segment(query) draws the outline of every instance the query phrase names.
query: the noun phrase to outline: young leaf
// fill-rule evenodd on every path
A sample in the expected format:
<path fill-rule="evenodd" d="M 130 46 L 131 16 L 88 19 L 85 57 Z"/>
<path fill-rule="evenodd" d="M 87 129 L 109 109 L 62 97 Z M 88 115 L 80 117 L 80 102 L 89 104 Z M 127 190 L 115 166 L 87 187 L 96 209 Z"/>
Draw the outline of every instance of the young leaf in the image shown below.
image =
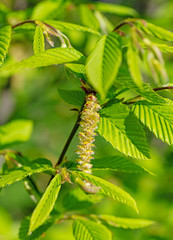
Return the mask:
<path fill-rule="evenodd" d="M 80 31 L 93 34 L 100 36 L 100 33 L 97 31 L 91 28 L 89 28 L 79 25 L 72 23 L 58 21 L 52 20 L 48 20 L 44 21 L 44 22 L 52 26 L 61 31 L 65 30 Z"/>
<path fill-rule="evenodd" d="M 4 148 L 7 145 L 14 144 L 27 141 L 30 137 L 32 132 L 33 126 L 33 125 L 32 121 L 28 120 L 13 120 L 13 121 L 1 126 L 0 127 L 0 148 Z"/>
<path fill-rule="evenodd" d="M 30 220 L 29 233 L 31 233 L 37 228 L 44 223 L 47 218 L 52 210 L 54 206 L 56 200 L 61 187 L 61 177 L 58 173 L 52 180 L 47 188 L 44 193 L 41 199 L 33 212 Z"/>
<path fill-rule="evenodd" d="M 83 62 L 85 58 L 81 53 L 73 48 L 62 48 L 61 47 L 57 48 L 49 49 L 41 53 L 39 53 L 35 55 L 23 60 L 23 61 L 10 65 L 4 66 L 4 67 L 0 69 L 0 73 L 8 72 L 6 73 L 11 74 L 12 74 L 22 69 L 32 68 L 49 66 L 51 65 L 68 63 L 73 62 Z"/>
<path fill-rule="evenodd" d="M 103 179 L 86 173 L 80 172 L 76 172 L 74 175 L 74 176 L 78 175 L 83 179 L 88 181 L 92 183 L 93 185 L 101 187 L 100 190 L 100 192 L 109 197 L 119 202 L 127 205 L 131 207 L 136 211 L 138 212 L 137 206 L 135 200 L 126 192 L 120 188 L 113 184 Z M 72 174 L 73 175 L 73 171 Z"/>
<path fill-rule="evenodd" d="M 76 240 L 110 240 L 112 239 L 112 235 L 110 231 L 103 225 L 99 223 L 94 222 L 90 220 L 79 218 L 75 220 L 74 219 L 73 226 L 73 234 Z"/>
<path fill-rule="evenodd" d="M 88 60 L 86 66 L 86 73 L 87 71 L 88 79 L 89 83 L 93 86 L 96 91 L 101 94 L 102 98 L 104 98 L 108 90 L 113 83 L 118 72 L 119 67 L 121 63 L 122 58 L 121 43 L 121 39 L 119 35 L 117 33 L 113 32 L 108 35 L 104 35 L 97 43 L 95 48 L 91 54 L 89 55 Z"/>
<path fill-rule="evenodd" d="M 54 172 L 54 170 L 52 166 L 48 160 L 44 159 L 36 159 L 29 164 L 18 168 L 11 169 L 10 168 L 6 174 L 1 174 L 0 177 L 0 188 L 13 183 L 21 180 L 28 176 L 32 175 L 36 173 L 42 173 L 40 172 L 50 171 Z"/>
<path fill-rule="evenodd" d="M 30 222 L 30 218 L 28 217 L 24 219 L 21 224 L 20 227 L 19 231 L 18 236 L 20 240 L 35 240 L 37 239 L 44 233 L 54 224 L 57 219 L 54 218 L 56 217 L 52 217 L 46 221 L 45 222 L 45 223 L 40 226 L 35 230 L 33 231 L 31 235 L 28 236 L 29 226 Z"/>
<path fill-rule="evenodd" d="M 99 11 L 103 12 L 110 13 L 121 16 L 130 16 L 137 17 L 139 14 L 133 9 L 129 7 L 124 6 L 115 4 L 111 4 L 102 2 L 98 2 L 94 4 L 95 8 Z"/>
<path fill-rule="evenodd" d="M 99 23 L 96 17 L 92 11 L 92 10 L 89 9 L 87 5 L 83 4 L 80 4 L 79 9 L 80 13 L 80 17 L 83 25 L 88 27 L 91 28 L 98 30 L 100 26 L 99 27 Z"/>
<path fill-rule="evenodd" d="M 70 104 L 80 106 L 83 104 L 85 97 L 85 93 L 83 91 L 77 90 L 68 90 L 58 89 L 59 94 L 65 102 L 69 103 Z"/>
<path fill-rule="evenodd" d="M 33 44 L 33 48 L 34 54 L 38 54 L 39 53 L 44 52 L 45 48 L 44 37 L 42 28 L 40 26 L 36 26 L 34 38 Z"/>
<path fill-rule="evenodd" d="M 65 208 L 65 209 L 69 211 L 82 209 L 87 208 L 93 205 L 93 200 L 79 188 L 75 188 L 66 194 L 63 200 L 63 205 Z"/>
<path fill-rule="evenodd" d="M 167 41 L 173 42 L 173 32 L 171 32 L 163 28 L 150 23 L 146 22 L 146 26 L 143 26 L 145 25 L 140 23 L 139 25 L 143 31 L 147 34 L 151 36 L 153 36 L 157 38 L 162 40 Z"/>
<path fill-rule="evenodd" d="M 118 77 L 117 75 L 116 81 L 121 84 L 135 92 L 146 99 L 157 104 L 162 104 L 166 103 L 165 100 L 154 91 L 152 89 L 147 83 L 143 83 L 143 84 L 142 88 L 137 86 L 135 82 L 133 80 L 129 72 L 125 66 L 124 66 L 119 69 Z"/>
<path fill-rule="evenodd" d="M 93 168 L 91 169 L 96 170 L 108 170 L 120 172 L 133 173 L 143 174 L 144 173 L 150 174 L 154 175 L 150 171 L 145 168 L 142 167 L 132 162 L 126 158 L 127 157 L 116 155 L 118 156 L 110 156 L 103 158 L 96 159 L 92 160 Z"/>
<path fill-rule="evenodd" d="M 145 160 L 150 158 L 148 144 L 146 140 L 145 133 L 142 126 L 138 120 L 132 112 L 130 112 L 129 108 L 120 102 L 116 100 L 112 100 L 106 104 L 104 108 L 100 112 L 101 117 L 100 122 L 98 130 L 99 134 L 112 144 L 112 146 L 124 154 L 133 158 Z"/>
<path fill-rule="evenodd" d="M 137 50 L 135 46 L 133 44 L 131 39 L 129 42 L 127 53 L 127 61 L 131 75 L 133 79 L 137 86 L 142 87 L 142 77 L 139 66 L 139 58 Z"/>
<path fill-rule="evenodd" d="M 110 225 L 118 228 L 131 229 L 137 229 L 147 227 L 153 224 L 154 224 L 154 222 L 149 220 L 143 219 L 127 218 L 123 218 L 117 217 L 110 215 L 100 215 L 99 217 L 100 219 L 105 221 L 106 223 Z"/>
<path fill-rule="evenodd" d="M 170 145 L 173 145 L 173 105 L 171 101 L 168 101 L 168 104 L 160 105 L 159 105 L 145 101 L 140 101 L 134 105 L 132 109 L 134 113 L 144 125 L 145 125 L 154 133 L 156 137 L 160 139 L 164 142 Z"/>
<path fill-rule="evenodd" d="M 138 146 L 143 147 L 142 142 L 142 137 L 140 133 L 140 130 L 138 130 L 138 139 L 136 139 L 137 141 L 136 140 L 137 145 L 134 145 L 134 144 L 127 134 L 127 133 L 123 131 L 124 130 L 118 128 L 115 121 L 111 121 L 111 119 L 103 117 L 100 120 L 99 128 L 98 130 L 99 134 L 112 144 L 112 146 L 118 150 L 122 153 L 133 158 L 144 160 L 148 160 L 148 159 L 140 150 L 139 152 Z M 135 140 L 135 136 L 137 136 L 137 133 L 136 133 L 133 128 L 131 135 L 132 139 Z M 130 127 L 128 127 L 129 132 L 130 131 Z M 131 124 L 133 124 L 133 121 L 131 121 Z"/>
<path fill-rule="evenodd" d="M 3 64 L 5 59 L 8 52 L 8 49 L 10 45 L 12 30 L 11 26 L 6 26 L 2 28 L 0 28 L 0 68 Z"/>
<path fill-rule="evenodd" d="M 173 53 L 173 46 L 170 46 L 166 44 L 154 43 L 152 44 L 156 46 L 163 52 L 166 53 Z"/>
<path fill-rule="evenodd" d="M 50 17 L 52 18 L 53 16 L 57 16 L 57 13 L 60 12 L 62 5 L 63 7 L 63 2 L 62 0 L 56 1 L 57 2 L 46 0 L 48 1 L 42 1 L 37 4 L 34 8 L 32 14 L 31 19 L 32 19 L 36 20 L 34 19 L 41 20 L 48 19 Z"/>
<path fill-rule="evenodd" d="M 77 64 L 71 63 L 73 64 L 67 64 L 65 65 L 68 70 L 72 73 L 79 78 L 84 79 L 82 80 L 86 80 L 87 77 L 86 76 L 85 65 L 81 64 Z"/>

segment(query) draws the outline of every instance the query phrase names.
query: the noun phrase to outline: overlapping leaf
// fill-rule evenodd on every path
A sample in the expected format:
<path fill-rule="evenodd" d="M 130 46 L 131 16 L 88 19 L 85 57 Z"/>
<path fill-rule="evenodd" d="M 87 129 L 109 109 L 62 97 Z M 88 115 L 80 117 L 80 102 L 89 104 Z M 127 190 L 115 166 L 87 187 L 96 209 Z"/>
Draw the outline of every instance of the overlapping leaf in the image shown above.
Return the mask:
<path fill-rule="evenodd" d="M 33 212 L 31 216 L 29 229 L 29 233 L 33 232 L 34 230 L 43 224 L 49 215 L 53 208 L 59 192 L 61 187 L 61 176 L 57 174 L 52 180 L 49 185 L 46 189 L 43 195 L 38 204 Z"/>
<path fill-rule="evenodd" d="M 0 28 L 0 67 L 2 66 L 7 55 L 11 39 L 12 30 L 11 26 L 6 26 L 2 28 Z"/>
<path fill-rule="evenodd" d="M 74 105 L 81 106 L 83 104 L 85 97 L 85 93 L 83 91 L 77 90 L 72 90 L 58 89 L 58 91 L 63 100 L 68 103 Z"/>
<path fill-rule="evenodd" d="M 142 77 L 139 66 L 139 58 L 138 53 L 136 48 L 133 44 L 131 40 L 129 42 L 127 53 L 127 61 L 129 68 L 129 70 L 133 79 L 133 80 L 137 86 L 141 87 L 142 85 Z"/>
<path fill-rule="evenodd" d="M 108 224 L 115 227 L 119 228 L 130 229 L 137 229 L 146 227 L 151 225 L 155 223 L 154 222 L 149 220 L 144 219 L 130 218 L 123 218 L 117 217 L 110 215 L 100 215 L 99 218 L 103 220 Z"/>
<path fill-rule="evenodd" d="M 92 11 L 92 10 L 89 9 L 87 5 L 83 4 L 82 3 L 79 7 L 80 15 L 81 20 L 83 25 L 88 27 L 92 29 L 92 28 L 98 30 L 100 26 L 99 27 L 99 23 L 96 17 Z"/>
<path fill-rule="evenodd" d="M 32 234 L 28 235 L 30 221 L 30 217 L 29 219 L 28 217 L 24 219 L 21 224 L 20 227 L 18 235 L 20 240 L 35 240 L 37 239 L 49 229 L 55 222 L 58 218 L 52 217 L 44 222 L 42 225 L 32 232 Z"/>
<path fill-rule="evenodd" d="M 117 82 L 132 90 L 141 96 L 145 98 L 145 99 L 158 104 L 162 104 L 166 103 L 164 99 L 155 92 L 154 92 L 150 86 L 146 83 L 143 84 L 142 88 L 138 87 L 133 80 L 129 73 L 129 72 L 125 66 L 124 66 L 120 68 L 119 71 L 118 75 L 116 79 Z"/>
<path fill-rule="evenodd" d="M 98 130 L 99 134 L 112 144 L 112 146 L 127 156 L 131 156 L 133 158 L 145 160 L 150 158 L 149 150 L 144 131 L 142 126 L 138 120 L 129 109 L 129 108 L 116 100 L 112 100 L 100 111 L 101 117 L 100 122 Z"/>
<path fill-rule="evenodd" d="M 132 162 L 123 156 L 122 156 L 116 155 L 118 156 L 110 156 L 102 158 L 92 160 L 93 168 L 91 169 L 96 170 L 108 170 L 120 172 L 131 173 L 136 173 L 140 174 L 147 173 L 152 174 L 150 171 Z"/>
<path fill-rule="evenodd" d="M 67 64 L 65 65 L 68 70 L 72 73 L 79 78 L 83 79 L 84 81 L 86 78 L 86 76 L 85 65 L 81 64 L 75 64 L 71 63 L 73 64 Z"/>
<path fill-rule="evenodd" d="M 160 139 L 164 142 L 170 145 L 173 145 L 173 105 L 171 101 L 168 101 L 168 104 L 160 105 L 159 105 L 145 101 L 141 101 L 137 103 L 132 108 L 135 115 L 139 118 L 141 122 L 145 125 L 154 133 L 156 137 Z"/>
<path fill-rule="evenodd" d="M 88 196 L 90 195 L 85 194 L 80 188 L 76 188 L 74 189 L 73 189 L 65 195 L 63 201 L 63 205 L 65 208 L 65 209 L 69 211 L 82 209 L 87 208 L 91 206 L 92 206 L 94 201 Z"/>
<path fill-rule="evenodd" d="M 138 23 L 142 30 L 147 34 L 151 36 L 153 36 L 157 38 L 162 40 L 167 41 L 173 42 L 173 32 L 172 32 L 161 27 L 155 25 L 148 22 L 147 22 L 144 24 L 143 25 L 140 21 L 140 23 Z"/>
<path fill-rule="evenodd" d="M 78 172 L 80 173 L 77 173 L 81 178 L 90 182 L 94 185 L 97 186 L 101 187 L 100 190 L 100 192 L 109 197 L 119 202 L 127 205 L 131 207 L 136 211 L 138 212 L 138 211 L 135 200 L 126 192 L 120 188 L 113 184 L 101 178 L 88 174 L 82 172 Z M 76 177 L 76 173 L 75 176 Z"/>
<path fill-rule="evenodd" d="M 103 225 L 101 223 L 97 223 L 90 220 L 79 218 L 75 220 L 74 219 L 73 226 L 73 234 L 76 240 L 110 240 L 112 239 L 112 235 L 110 231 Z"/>
<path fill-rule="evenodd" d="M 40 26 L 36 26 L 34 38 L 33 45 L 34 54 L 37 54 L 44 51 L 45 49 L 44 37 L 42 28 Z"/>
<path fill-rule="evenodd" d="M 9 171 L 5 174 L 1 174 L 0 177 L 0 188 L 11 184 L 15 182 L 17 182 L 23 179 L 28 176 L 32 175 L 36 173 L 42 173 L 40 172 L 50 171 L 54 172 L 54 170 L 52 166 L 48 160 L 44 159 L 36 159 L 38 160 L 34 160 L 30 165 L 26 165 L 18 168 L 7 170 Z"/>
<path fill-rule="evenodd" d="M 89 82 L 98 93 L 100 93 L 103 98 L 104 98 L 108 90 L 113 83 L 114 80 L 118 72 L 119 67 L 121 63 L 122 58 L 121 43 L 121 39 L 119 35 L 117 33 L 113 32 L 108 35 L 104 35 L 97 43 L 95 48 L 91 54 L 89 55 L 86 67 L 86 70 Z"/>
<path fill-rule="evenodd" d="M 79 31 L 86 32 L 100 36 L 100 33 L 97 31 L 91 28 L 88 28 L 84 26 L 79 25 L 72 23 L 59 21 L 51 20 L 45 20 L 47 21 L 43 21 L 48 24 L 49 24 L 57 29 L 61 31 L 66 30 Z"/>
<path fill-rule="evenodd" d="M 85 59 L 85 57 L 78 51 L 73 48 L 62 48 L 61 47 L 57 48 L 49 49 L 41 53 L 39 53 L 35 55 L 23 60 L 23 61 L 10 65 L 4 66 L 4 67 L 0 69 L 0 74 L 6 72 L 10 74 L 12 74 L 22 69 L 32 68 L 43 67 L 57 64 L 61 64 L 73 62 L 83 62 Z"/>

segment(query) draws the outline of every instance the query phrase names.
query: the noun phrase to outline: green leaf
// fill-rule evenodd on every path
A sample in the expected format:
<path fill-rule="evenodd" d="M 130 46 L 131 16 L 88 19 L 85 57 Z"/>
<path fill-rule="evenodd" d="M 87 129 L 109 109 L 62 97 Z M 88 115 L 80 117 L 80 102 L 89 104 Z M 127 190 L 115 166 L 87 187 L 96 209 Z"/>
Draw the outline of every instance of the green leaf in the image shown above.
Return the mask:
<path fill-rule="evenodd" d="M 110 100 L 100 112 L 101 116 L 98 130 L 99 134 L 112 144 L 112 146 L 127 156 L 130 156 L 137 159 L 146 160 L 150 158 L 148 143 L 147 144 L 145 133 L 142 126 L 138 120 L 132 112 L 130 112 L 130 109 L 117 100 Z"/>
<path fill-rule="evenodd" d="M 30 222 L 30 218 L 28 217 L 24 219 L 21 224 L 20 227 L 19 231 L 18 236 L 20 240 L 35 240 L 37 239 L 44 233 L 54 224 L 56 219 L 53 217 L 52 217 L 46 221 L 45 222 L 44 224 L 43 224 L 35 230 L 33 231 L 31 235 L 28 236 L 29 226 Z"/>
<path fill-rule="evenodd" d="M 54 16 L 58 16 L 56 15 L 60 12 L 62 5 L 63 7 L 63 2 L 64 1 L 60 0 L 55 2 L 53 1 L 42 1 L 37 4 L 34 8 L 32 14 L 31 19 L 38 20 L 42 20 L 54 17 Z"/>
<path fill-rule="evenodd" d="M 99 11 L 103 12 L 110 13 L 120 16 L 132 16 L 137 17 L 139 14 L 132 8 L 120 5 L 114 4 L 105 3 L 101 2 L 98 2 L 94 4 L 95 8 Z"/>
<path fill-rule="evenodd" d="M 11 40 L 12 29 L 11 26 L 6 26 L 2 28 L 0 28 L 0 67 L 2 66 L 7 55 Z"/>
<path fill-rule="evenodd" d="M 52 166 L 48 160 L 39 158 L 33 161 L 29 164 L 24 166 L 12 169 L 9 169 L 7 173 L 5 174 L 1 174 L 0 177 L 0 188 L 11 184 L 15 182 L 17 182 L 23 179 L 28 176 L 32 175 L 36 173 L 42 173 L 40 172 L 50 171 L 54 172 L 54 170 Z"/>
<path fill-rule="evenodd" d="M 83 91 L 77 90 L 72 90 L 58 89 L 59 94 L 65 102 L 66 102 L 73 105 L 81 106 L 83 104 L 85 97 L 85 93 Z"/>
<path fill-rule="evenodd" d="M 150 174 L 154 175 L 150 171 L 132 162 L 126 158 L 127 157 L 116 155 L 118 156 L 110 156 L 102 158 L 92 160 L 93 168 L 91 169 L 96 170 L 108 170 L 120 172 L 131 173 L 143 174 L 144 173 Z"/>
<path fill-rule="evenodd" d="M 89 28 L 79 25 L 72 23 L 65 22 L 52 20 L 48 20 L 44 21 L 44 22 L 52 26 L 61 31 L 67 30 L 68 31 L 70 30 L 75 31 L 79 31 L 86 32 L 100 36 L 100 33 L 97 31 L 91 28 Z"/>
<path fill-rule="evenodd" d="M 163 52 L 166 53 L 173 53 L 173 46 L 170 46 L 166 44 L 154 43 L 152 44 L 156 46 Z"/>
<path fill-rule="evenodd" d="M 103 225 L 99 223 L 94 222 L 90 220 L 79 218 L 76 220 L 74 220 L 73 225 L 73 234 L 76 240 L 110 240 L 112 239 L 112 235 L 110 231 Z"/>
<path fill-rule="evenodd" d="M 18 143 L 25 142 L 30 138 L 32 132 L 33 126 L 33 122 L 29 120 L 13 120 L 13 121 L 1 126 L 0 127 L 0 148 L 4 148 L 7 145 L 14 144 Z"/>
<path fill-rule="evenodd" d="M 154 133 L 156 137 L 160 139 L 164 142 L 170 145 L 173 145 L 173 105 L 171 101 L 168 101 L 168 104 L 159 105 L 145 101 L 140 101 L 134 105 L 132 109 L 134 113 L 144 125 L 145 125 Z"/>
<path fill-rule="evenodd" d="M 43 67 L 57 64 L 61 64 L 73 62 L 82 62 L 85 58 L 81 53 L 73 48 L 62 48 L 61 47 L 57 48 L 49 49 L 41 53 L 39 53 L 35 55 L 23 60 L 23 61 L 10 65 L 4 66 L 4 67 L 0 69 L 0 73 L 9 72 L 7 73 L 12 74 L 20 70 L 30 68 Z"/>
<path fill-rule="evenodd" d="M 119 71 L 118 75 L 116 79 L 117 82 L 132 90 L 141 96 L 150 101 L 158 104 L 162 104 L 166 103 L 165 100 L 154 91 L 153 91 L 151 87 L 146 83 L 143 84 L 142 88 L 137 86 L 130 75 L 129 70 L 128 72 L 127 67 L 124 66 L 120 68 Z"/>
<path fill-rule="evenodd" d="M 34 230 L 44 223 L 47 218 L 52 210 L 53 210 L 54 205 L 61 187 L 61 177 L 58 173 L 51 181 L 49 185 L 46 189 L 41 199 L 33 212 L 31 216 L 29 229 L 29 233 L 33 232 Z"/>
<path fill-rule="evenodd" d="M 79 188 L 74 188 L 76 189 L 73 189 L 65 195 L 64 199 L 63 200 L 63 205 L 65 208 L 65 209 L 69 211 L 82 209 L 87 208 L 93 205 L 93 200 Z"/>
<path fill-rule="evenodd" d="M 114 80 L 118 72 L 119 67 L 121 63 L 122 58 L 121 43 L 121 39 L 120 37 L 117 33 L 113 32 L 108 35 L 104 35 L 97 43 L 95 48 L 91 54 L 89 55 L 86 67 L 86 71 L 88 76 L 88 80 L 89 82 L 94 88 L 97 92 L 101 94 L 102 98 L 104 98 L 108 90 L 113 83 Z"/>
<path fill-rule="evenodd" d="M 110 215 L 100 215 L 99 217 L 100 219 L 105 221 L 106 223 L 110 225 L 118 228 L 131 229 L 137 229 L 147 227 L 153 224 L 154 224 L 154 222 L 149 220 L 144 219 L 130 218 L 123 218 L 117 217 Z"/>
<path fill-rule="evenodd" d="M 109 197 L 119 202 L 127 205 L 131 207 L 136 211 L 138 212 L 137 206 L 135 200 L 126 192 L 122 189 L 111 183 L 101 178 L 94 176 L 93 175 L 81 172 L 75 172 L 74 177 L 76 177 L 76 175 L 80 177 L 84 180 L 86 180 L 92 183 L 93 185 L 101 187 L 100 192 Z M 73 176 L 73 171 L 72 174 Z"/>
<path fill-rule="evenodd" d="M 99 22 L 100 26 L 100 30 L 103 34 L 107 34 L 113 31 L 114 27 L 113 23 L 103 14 L 99 11 L 95 11 L 95 15 Z"/>
<path fill-rule="evenodd" d="M 40 26 L 36 26 L 34 38 L 33 45 L 34 54 L 37 54 L 41 52 L 44 52 L 45 48 L 44 37 L 42 28 Z"/>
<path fill-rule="evenodd" d="M 167 41 L 173 42 L 173 33 L 163 28 L 150 23 L 146 22 L 146 26 L 140 22 L 141 23 L 138 23 L 140 28 L 147 34 L 151 36 L 153 36 L 157 38 L 162 40 Z"/>
<path fill-rule="evenodd" d="M 86 78 L 86 76 L 85 65 L 81 64 L 67 64 L 65 65 L 67 69 L 68 70 L 72 73 L 79 78 L 83 79 L 84 81 Z"/>
<path fill-rule="evenodd" d="M 6 13 L 5 14 L 10 12 L 10 9 L 4 4 L 0 2 L 0 12 Z"/>
<path fill-rule="evenodd" d="M 127 61 L 129 68 L 132 78 L 136 84 L 137 86 L 142 87 L 142 77 L 139 66 L 139 58 L 137 50 L 135 46 L 133 44 L 131 39 L 129 42 L 127 53 Z"/>
<path fill-rule="evenodd" d="M 88 27 L 91 28 L 98 30 L 100 27 L 99 23 L 97 19 L 92 10 L 89 9 L 87 5 L 83 4 L 80 4 L 79 9 L 80 13 L 80 17 L 83 25 Z"/>

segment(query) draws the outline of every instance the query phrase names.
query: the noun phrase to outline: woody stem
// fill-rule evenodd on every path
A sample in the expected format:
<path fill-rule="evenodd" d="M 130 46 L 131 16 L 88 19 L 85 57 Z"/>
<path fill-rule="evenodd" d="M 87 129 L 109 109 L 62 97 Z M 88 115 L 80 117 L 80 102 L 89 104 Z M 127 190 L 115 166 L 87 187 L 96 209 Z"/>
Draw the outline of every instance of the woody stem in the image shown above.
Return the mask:
<path fill-rule="evenodd" d="M 78 115 L 78 117 L 72 130 L 67 140 L 67 142 L 66 142 L 64 147 L 58 160 L 56 164 L 55 163 L 55 168 L 59 165 L 61 164 L 68 149 L 72 140 L 75 135 L 75 134 L 77 131 L 80 125 L 80 113 L 82 112 L 85 102 L 84 102 Z"/>

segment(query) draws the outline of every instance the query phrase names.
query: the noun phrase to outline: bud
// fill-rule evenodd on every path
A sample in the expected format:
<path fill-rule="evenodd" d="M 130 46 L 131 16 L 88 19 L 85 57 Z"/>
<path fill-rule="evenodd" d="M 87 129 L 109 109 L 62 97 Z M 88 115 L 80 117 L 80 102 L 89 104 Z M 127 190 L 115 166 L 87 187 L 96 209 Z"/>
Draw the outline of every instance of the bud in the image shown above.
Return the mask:
<path fill-rule="evenodd" d="M 94 194 L 92 193 L 98 193 L 101 187 L 96 186 L 91 183 L 86 181 L 87 180 L 83 180 L 80 178 L 76 178 L 75 181 L 79 186 L 81 189 L 88 193 Z"/>

